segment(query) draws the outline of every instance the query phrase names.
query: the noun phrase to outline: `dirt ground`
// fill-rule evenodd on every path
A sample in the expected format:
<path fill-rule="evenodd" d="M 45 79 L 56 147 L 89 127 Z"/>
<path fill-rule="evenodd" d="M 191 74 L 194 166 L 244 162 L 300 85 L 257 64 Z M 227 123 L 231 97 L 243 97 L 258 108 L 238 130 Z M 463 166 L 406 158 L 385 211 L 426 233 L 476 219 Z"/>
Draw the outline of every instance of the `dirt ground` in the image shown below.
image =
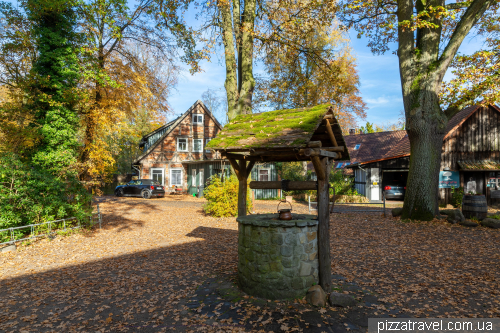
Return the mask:
<path fill-rule="evenodd" d="M 237 223 L 234 218 L 215 218 L 204 215 L 202 207 L 205 200 L 186 196 L 170 196 L 159 199 L 101 197 L 99 203 L 103 218 L 102 228 L 39 241 L 0 256 L 0 332 L 137 332 L 206 331 L 221 332 L 244 331 L 267 332 L 366 332 L 367 318 L 378 317 L 500 317 L 500 230 L 481 227 L 468 228 L 437 221 L 423 223 L 411 222 L 404 223 L 392 217 L 383 218 L 381 212 L 361 213 L 345 211 L 331 215 L 331 252 L 334 289 L 357 298 L 358 305 L 348 308 L 312 308 L 301 300 L 278 302 L 252 298 L 239 291 L 236 278 L 237 258 Z M 256 201 L 255 213 L 275 212 L 278 201 Z M 307 203 L 294 203 L 294 213 L 308 213 Z"/>

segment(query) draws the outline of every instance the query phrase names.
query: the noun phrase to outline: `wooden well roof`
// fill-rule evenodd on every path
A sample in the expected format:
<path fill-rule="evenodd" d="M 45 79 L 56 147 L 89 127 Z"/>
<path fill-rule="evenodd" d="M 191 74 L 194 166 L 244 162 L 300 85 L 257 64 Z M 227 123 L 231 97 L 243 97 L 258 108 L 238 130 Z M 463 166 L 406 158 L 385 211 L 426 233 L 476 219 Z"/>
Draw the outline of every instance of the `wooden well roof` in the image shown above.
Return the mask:
<path fill-rule="evenodd" d="M 251 159 L 263 161 L 278 161 L 309 160 L 309 156 L 304 156 L 304 149 L 312 147 L 338 153 L 339 160 L 349 160 L 349 156 L 340 126 L 330 105 L 319 105 L 313 107 L 294 109 L 272 111 L 254 114 L 247 114 L 239 116 L 225 126 L 219 134 L 207 144 L 207 148 L 226 153 L 239 153 Z M 296 154 L 294 158 L 284 157 L 284 155 Z M 260 159 L 252 158 L 260 155 Z"/>

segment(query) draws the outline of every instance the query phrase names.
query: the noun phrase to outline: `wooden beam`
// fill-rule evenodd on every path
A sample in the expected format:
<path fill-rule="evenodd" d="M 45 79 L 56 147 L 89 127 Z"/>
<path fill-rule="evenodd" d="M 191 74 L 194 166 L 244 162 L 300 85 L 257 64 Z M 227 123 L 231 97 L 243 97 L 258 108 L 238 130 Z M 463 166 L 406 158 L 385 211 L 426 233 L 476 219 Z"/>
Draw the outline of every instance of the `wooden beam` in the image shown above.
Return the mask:
<path fill-rule="evenodd" d="M 251 173 L 252 169 L 255 164 L 255 161 L 250 161 L 247 166 L 246 168 L 246 172 L 247 178 Z"/>
<path fill-rule="evenodd" d="M 239 168 L 240 174 L 239 178 L 238 197 L 238 216 L 246 216 L 247 212 L 247 168 L 246 161 L 240 159 L 239 164 Z"/>
<path fill-rule="evenodd" d="M 303 155 L 307 157 L 318 156 L 329 157 L 334 159 L 338 159 L 338 155 L 336 152 L 332 152 L 325 150 L 317 148 L 305 148 L 307 149 L 303 149 L 299 150 L 299 154 Z"/>
<path fill-rule="evenodd" d="M 231 158 L 228 158 L 229 161 L 231 165 L 235 171 L 236 175 L 238 178 L 239 180 L 240 176 L 240 172 L 238 164 L 239 163 L 235 162 L 237 161 Z"/>
<path fill-rule="evenodd" d="M 331 143 L 332 141 L 333 146 L 338 146 L 338 144 L 333 133 L 332 129 L 328 120 L 326 120 L 324 121 L 327 131 L 327 132 L 330 137 Z"/>
<path fill-rule="evenodd" d="M 307 147 L 314 148 L 320 148 L 322 145 L 321 141 L 310 141 L 307 145 Z"/>
<path fill-rule="evenodd" d="M 325 172 L 325 178 L 322 180 L 318 180 L 317 203 L 318 201 L 318 252 L 319 274 L 319 285 L 326 291 L 331 291 L 331 269 L 330 246 L 330 231 L 329 224 L 330 220 L 329 207 L 329 178 L 330 172 L 333 162 L 334 161 L 324 156 L 319 163 Z"/>
<path fill-rule="evenodd" d="M 325 180 L 325 171 L 320 161 L 320 160 L 319 156 L 316 155 L 311 157 L 311 160 L 313 164 L 318 180 Z"/>
<path fill-rule="evenodd" d="M 288 190 L 317 190 L 317 181 L 289 181 L 288 184 Z M 250 189 L 282 189 L 282 181 L 250 181 Z"/>

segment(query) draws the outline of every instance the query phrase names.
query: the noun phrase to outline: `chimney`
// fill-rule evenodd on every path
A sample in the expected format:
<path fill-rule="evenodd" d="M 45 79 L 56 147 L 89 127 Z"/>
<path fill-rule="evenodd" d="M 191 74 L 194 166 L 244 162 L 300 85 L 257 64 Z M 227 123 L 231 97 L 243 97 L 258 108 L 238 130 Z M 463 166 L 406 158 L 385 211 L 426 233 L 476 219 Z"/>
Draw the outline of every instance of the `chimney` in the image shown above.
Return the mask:
<path fill-rule="evenodd" d="M 349 135 L 355 135 L 356 130 L 354 128 L 350 128 L 352 129 L 349 129 Z"/>

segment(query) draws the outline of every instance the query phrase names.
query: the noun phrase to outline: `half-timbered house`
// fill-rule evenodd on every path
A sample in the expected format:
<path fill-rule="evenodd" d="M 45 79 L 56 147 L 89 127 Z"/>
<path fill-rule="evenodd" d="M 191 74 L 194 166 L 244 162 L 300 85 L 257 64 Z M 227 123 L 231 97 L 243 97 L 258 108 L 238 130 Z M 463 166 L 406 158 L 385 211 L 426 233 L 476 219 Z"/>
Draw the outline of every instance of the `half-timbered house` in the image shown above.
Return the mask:
<path fill-rule="evenodd" d="M 229 163 L 221 158 L 219 153 L 214 153 L 206 149 L 205 145 L 221 131 L 222 126 L 204 104 L 198 100 L 182 115 L 143 137 L 140 144 L 143 152 L 133 163 L 133 167 L 138 170 L 140 179 L 154 179 L 170 189 L 175 188 L 193 194 L 203 190 L 203 186 L 208 178 L 214 174 L 218 174 L 230 168 Z"/>

